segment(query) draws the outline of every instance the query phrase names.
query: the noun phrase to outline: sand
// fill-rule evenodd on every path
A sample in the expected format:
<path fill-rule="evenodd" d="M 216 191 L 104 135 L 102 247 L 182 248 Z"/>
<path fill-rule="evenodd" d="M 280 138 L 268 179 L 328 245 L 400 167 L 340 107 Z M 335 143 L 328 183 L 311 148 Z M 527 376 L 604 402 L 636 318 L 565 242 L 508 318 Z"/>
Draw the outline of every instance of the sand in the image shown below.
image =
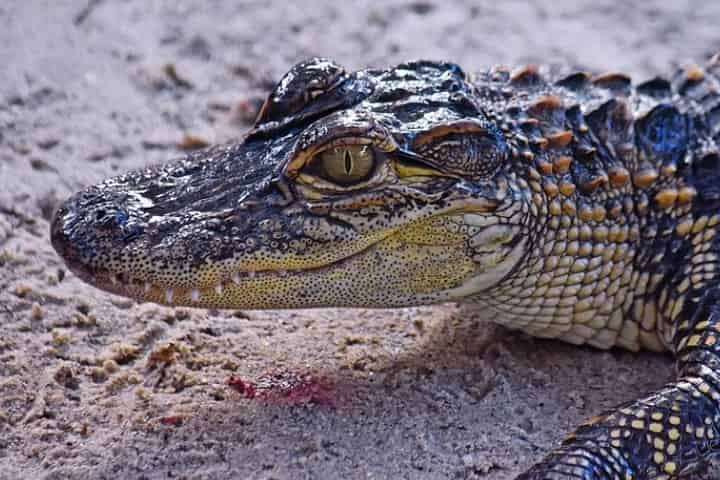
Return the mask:
<path fill-rule="evenodd" d="M 720 48 L 720 3 L 648 1 L 469 2 L 411 1 L 304 2 L 106 1 L 7 1 L 0 6 L 0 479 L 386 479 L 510 479 L 537 461 L 582 419 L 656 388 L 673 377 L 672 358 L 651 353 L 605 352 L 534 339 L 491 325 L 480 313 L 452 305 L 383 311 L 335 310 L 260 312 L 175 309 L 136 303 L 95 290 L 68 273 L 48 242 L 48 221 L 59 202 L 73 192 L 113 174 L 174 158 L 195 142 L 228 142 L 246 130 L 258 105 L 278 78 L 295 62 L 314 55 L 330 56 L 349 68 L 380 67 L 413 58 L 450 59 L 469 72 L 493 64 L 558 63 L 599 71 L 621 70 L 641 79 L 667 72 L 681 61 L 701 61 Z M 236 391 L 248 381 L 256 384 L 255 394 Z M 720 468 L 713 468 L 703 478 L 718 478 Z"/>

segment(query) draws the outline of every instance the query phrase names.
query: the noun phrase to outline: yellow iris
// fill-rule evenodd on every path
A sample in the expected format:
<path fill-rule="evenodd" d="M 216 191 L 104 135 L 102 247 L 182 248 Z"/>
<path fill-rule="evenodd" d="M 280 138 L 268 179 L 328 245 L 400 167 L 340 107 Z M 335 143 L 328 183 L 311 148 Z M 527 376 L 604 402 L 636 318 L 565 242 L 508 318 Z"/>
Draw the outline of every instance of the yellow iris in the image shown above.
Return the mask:
<path fill-rule="evenodd" d="M 369 145 L 349 145 L 345 146 L 333 147 L 318 154 L 318 166 L 320 171 L 326 179 L 340 185 L 349 185 L 367 179 L 373 170 L 375 161 L 373 150 Z"/>

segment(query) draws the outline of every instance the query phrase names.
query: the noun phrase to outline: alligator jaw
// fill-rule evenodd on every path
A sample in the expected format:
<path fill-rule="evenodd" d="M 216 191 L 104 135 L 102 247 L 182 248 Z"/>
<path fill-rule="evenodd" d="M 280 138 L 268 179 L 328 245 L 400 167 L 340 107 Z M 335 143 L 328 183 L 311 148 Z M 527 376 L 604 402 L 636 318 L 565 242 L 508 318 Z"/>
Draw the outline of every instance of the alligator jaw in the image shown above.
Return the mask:
<path fill-rule="evenodd" d="M 326 265 L 307 268 L 252 270 L 233 270 L 230 266 L 224 275 L 209 284 L 164 285 L 136 278 L 125 272 L 116 273 L 100 269 L 93 270 L 73 259 L 72 247 L 62 243 L 61 236 L 53 233 L 54 247 L 64 255 L 72 271 L 86 281 L 108 292 L 142 301 L 149 301 L 166 305 L 211 308 L 233 308 L 264 309 L 324 307 L 328 305 L 354 307 L 396 307 L 444 302 L 453 299 L 449 292 L 454 287 L 461 284 L 473 275 L 474 266 L 459 248 L 451 248 L 447 243 L 437 246 L 418 244 L 407 238 L 407 233 L 390 233 L 366 248 Z M 462 244 L 463 240 L 458 237 L 451 241 Z M 197 278 L 204 278 L 204 274 L 198 273 Z"/>

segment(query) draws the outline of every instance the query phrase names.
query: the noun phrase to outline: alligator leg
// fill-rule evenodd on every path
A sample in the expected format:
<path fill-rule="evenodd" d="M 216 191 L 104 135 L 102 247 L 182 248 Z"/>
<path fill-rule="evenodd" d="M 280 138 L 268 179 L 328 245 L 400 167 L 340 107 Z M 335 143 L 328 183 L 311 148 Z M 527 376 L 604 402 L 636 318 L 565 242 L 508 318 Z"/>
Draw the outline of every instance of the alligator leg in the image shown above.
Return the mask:
<path fill-rule="evenodd" d="M 615 479 L 631 479 L 636 480 L 674 478 L 697 471 L 712 455 L 720 455 L 720 287 L 706 292 L 698 303 L 685 309 L 689 314 L 678 325 L 674 340 L 678 366 L 678 377 L 677 381 L 646 397 L 623 405 L 590 420 L 581 426 L 565 440 L 561 447 L 517 479 L 521 480 L 582 479 L 586 480 Z"/>

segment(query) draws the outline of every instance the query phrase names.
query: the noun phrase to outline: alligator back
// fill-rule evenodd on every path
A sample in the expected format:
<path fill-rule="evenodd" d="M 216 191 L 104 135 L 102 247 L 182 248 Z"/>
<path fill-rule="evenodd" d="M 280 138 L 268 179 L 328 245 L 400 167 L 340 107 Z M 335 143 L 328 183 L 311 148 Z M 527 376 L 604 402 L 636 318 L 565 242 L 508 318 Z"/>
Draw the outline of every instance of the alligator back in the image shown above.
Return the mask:
<path fill-rule="evenodd" d="M 694 65 L 680 67 L 670 79 L 656 78 L 635 85 L 627 75 L 612 73 L 594 76 L 584 72 L 565 74 L 528 67 L 512 72 L 499 66 L 473 78 L 481 104 L 489 109 L 488 113 L 518 145 L 515 157 L 525 163 L 530 203 L 546 224 L 527 232 L 537 246 L 506 281 L 480 301 L 496 309 L 501 322 L 537 336 L 557 337 L 575 343 L 589 343 L 603 349 L 616 344 L 630 349 L 647 348 L 662 350 L 671 346 L 687 293 L 702 291 L 715 278 L 716 258 L 707 256 L 707 248 L 720 220 L 720 55 L 715 55 L 704 69 Z"/>

